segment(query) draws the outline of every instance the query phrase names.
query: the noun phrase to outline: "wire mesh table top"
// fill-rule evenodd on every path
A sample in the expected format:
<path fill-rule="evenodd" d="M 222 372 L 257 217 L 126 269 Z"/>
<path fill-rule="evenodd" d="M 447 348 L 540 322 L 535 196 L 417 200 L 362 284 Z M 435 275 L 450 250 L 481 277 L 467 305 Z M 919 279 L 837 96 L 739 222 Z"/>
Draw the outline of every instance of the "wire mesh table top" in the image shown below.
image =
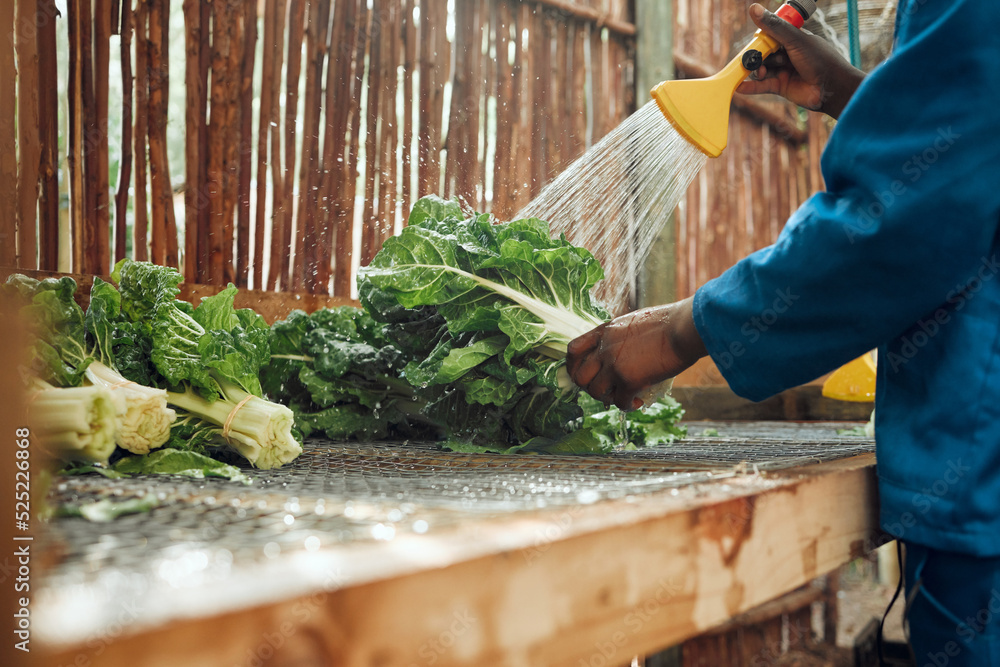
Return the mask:
<path fill-rule="evenodd" d="M 247 486 L 224 480 L 171 477 L 137 477 L 113 480 L 92 476 L 56 478 L 50 500 L 56 504 L 78 504 L 103 499 L 155 498 L 157 504 L 150 512 L 122 516 L 109 523 L 95 524 L 81 518 L 56 518 L 48 527 L 61 558 L 45 575 L 45 588 L 60 595 L 99 596 L 108 600 L 160 587 L 179 588 L 223 583 L 243 566 L 270 561 L 293 554 L 393 539 L 396 535 L 432 533 L 465 522 L 547 508 L 586 505 L 609 499 L 635 497 L 748 473 L 776 471 L 873 452 L 875 444 L 862 436 L 837 434 L 852 424 L 738 423 L 700 423 L 689 425 L 689 437 L 668 446 L 616 452 L 604 456 L 486 455 L 446 452 L 435 443 L 349 443 L 310 439 L 298 460 L 276 471 L 247 471 L 254 481 Z M 707 429 L 715 429 L 718 435 L 704 436 Z"/>

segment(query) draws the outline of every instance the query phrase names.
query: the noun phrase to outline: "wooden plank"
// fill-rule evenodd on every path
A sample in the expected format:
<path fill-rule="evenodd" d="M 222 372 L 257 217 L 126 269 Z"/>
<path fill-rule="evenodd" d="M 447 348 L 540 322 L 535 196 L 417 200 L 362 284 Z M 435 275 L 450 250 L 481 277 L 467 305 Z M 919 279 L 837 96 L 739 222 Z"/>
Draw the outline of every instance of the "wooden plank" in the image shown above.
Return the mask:
<path fill-rule="evenodd" d="M 765 477 L 747 475 L 700 486 L 697 493 L 644 495 L 639 502 L 620 500 L 490 519 L 429 535 L 397 535 L 391 544 L 370 543 L 310 554 L 311 572 L 336 572 L 335 584 L 302 589 L 291 571 L 282 590 L 300 590 L 299 595 L 237 608 L 210 619 L 184 619 L 107 643 L 101 660 L 108 666 L 134 664 L 137 655 L 194 666 L 236 663 L 267 634 L 279 628 L 289 647 L 274 649 L 280 661 L 292 656 L 308 664 L 406 666 L 429 651 L 438 665 L 580 665 L 600 656 L 603 664 L 619 664 L 695 636 L 731 617 L 795 588 L 863 553 L 878 537 L 875 457 L 868 455 Z M 64 663 L 73 646 L 51 657 Z M 309 600 L 309 614 L 293 613 Z"/>
<path fill-rule="evenodd" d="M 352 110 L 348 154 L 343 163 L 346 177 L 342 181 L 346 181 L 342 203 L 338 210 L 339 220 L 337 224 L 337 257 L 335 271 L 335 294 L 346 297 L 351 295 L 353 256 L 354 258 L 355 201 L 357 183 L 360 140 L 361 109 L 360 102 L 362 98 L 364 67 L 364 54 L 367 47 L 369 16 L 366 0 L 359 0 L 359 4 L 354 31 L 354 56 L 352 60 L 352 99 L 357 101 Z"/>
<path fill-rule="evenodd" d="M 586 43 L 588 39 L 589 26 L 577 25 L 573 39 L 573 64 L 571 72 L 572 86 L 572 95 L 570 102 L 572 113 L 572 130 L 573 140 L 577 148 L 574 154 L 574 158 L 579 157 L 589 146 L 587 142 L 587 122 L 588 108 L 586 94 L 586 86 L 588 66 L 586 58 Z"/>
<path fill-rule="evenodd" d="M 77 11 L 77 54 L 80 73 L 77 91 L 80 119 L 80 141 L 81 189 L 80 198 L 84 205 L 80 210 L 79 259 L 84 271 L 92 271 L 95 265 L 93 250 L 97 245 L 97 213 L 95 209 L 97 198 L 97 186 L 95 179 L 97 175 L 96 152 L 97 115 L 94 106 L 94 37 L 93 10 L 90 0 L 78 0 Z"/>
<path fill-rule="evenodd" d="M 434 171 L 431 164 L 433 153 L 431 134 L 433 130 L 432 111 L 432 98 L 437 92 L 432 82 L 436 63 L 433 53 L 434 36 L 440 28 L 431 18 L 431 12 L 434 2 L 426 6 L 422 1 L 420 7 L 419 40 L 418 130 L 418 180 L 419 184 L 417 196 L 422 196 L 436 191 L 437 185 L 432 175 Z"/>
<path fill-rule="evenodd" d="M 397 201 L 397 190 L 396 175 L 397 165 L 396 152 L 398 140 L 397 108 L 398 69 L 399 59 L 398 0 L 394 0 L 385 7 L 381 27 L 387 39 L 383 40 L 383 50 L 381 63 L 383 88 L 381 95 L 379 150 L 379 169 L 378 210 L 376 232 L 372 249 L 373 253 L 377 253 L 384 241 L 394 233 Z"/>
<path fill-rule="evenodd" d="M 17 201 L 17 127 L 15 123 L 17 103 L 17 87 L 14 45 L 13 40 L 0 40 L 0 197 L 7 202 Z M 17 260 L 16 246 L 17 212 L 13 206 L 2 206 L 0 210 L 0 266 L 11 267 L 16 266 Z M 3 3 L 0 7 L 0 28 L 6 34 L 11 34 L 15 27 L 15 9 L 12 3 Z M 70 4 L 70 17 L 74 17 L 72 0 Z M 71 28 L 70 33 L 72 41 L 74 33 Z"/>
<path fill-rule="evenodd" d="M 149 72 L 148 57 L 148 0 L 136 0 L 134 19 L 135 53 L 136 61 L 135 100 L 135 115 L 133 139 L 133 154 L 135 162 L 135 177 L 133 207 L 134 220 L 133 227 L 133 259 L 145 262 L 149 257 L 148 249 L 147 158 Z"/>
<path fill-rule="evenodd" d="M 496 88 L 495 81 L 496 69 L 493 65 L 496 35 L 496 2 L 489 0 L 479 0 L 479 15 L 484 33 L 483 37 L 485 53 L 478 57 L 482 74 L 477 78 L 480 85 L 479 97 L 481 101 L 482 109 L 476 130 L 477 136 L 481 137 L 482 141 L 477 154 L 478 164 L 478 179 L 476 184 L 478 189 L 478 205 L 476 210 L 484 212 L 489 210 L 487 191 L 487 174 L 489 170 L 491 131 L 493 132 L 492 138 L 495 144 L 495 133 L 490 124 L 490 100 Z"/>
<path fill-rule="evenodd" d="M 224 128 L 225 138 L 223 164 L 223 216 L 224 224 L 222 228 L 223 248 L 223 272 L 221 284 L 235 283 L 235 214 L 237 207 L 239 185 L 241 153 L 242 109 L 240 104 L 243 93 L 243 39 L 245 32 L 245 8 L 249 5 L 248 0 L 239 0 L 234 4 L 230 5 L 231 17 L 229 25 L 228 50 L 223 55 L 227 74 L 228 84 L 226 90 L 226 114 Z"/>
<path fill-rule="evenodd" d="M 512 115 L 513 75 L 509 55 L 513 15 L 507 2 L 497 0 L 493 5 L 494 20 L 496 33 L 495 40 L 497 54 L 494 96 L 496 100 L 496 133 L 493 169 L 493 189 L 492 214 L 501 220 L 508 220 L 512 212 L 509 194 L 511 187 L 509 168 L 513 122 Z"/>
<path fill-rule="evenodd" d="M 127 245 L 127 211 L 130 198 L 129 193 L 131 182 L 133 154 L 132 141 L 133 99 L 133 77 L 131 64 L 133 23 L 132 0 L 123 0 L 121 13 L 120 38 L 120 60 L 122 80 L 121 149 L 118 171 L 118 181 L 115 193 L 115 210 L 114 233 L 115 244 L 114 257 L 115 262 L 126 257 Z M 54 265 L 43 267 L 52 270 L 58 267 Z"/>
<path fill-rule="evenodd" d="M 417 30 L 414 14 L 417 0 L 403 0 L 401 36 L 403 41 L 403 117 L 402 134 L 401 197 L 402 221 L 405 226 L 411 207 L 411 193 L 413 189 L 413 159 L 414 155 L 413 146 L 414 129 L 413 124 L 414 109 L 413 102 L 415 93 L 414 86 L 414 74 L 417 70 Z"/>
<path fill-rule="evenodd" d="M 256 0 L 244 0 L 243 6 L 244 18 L 244 28 L 241 69 L 242 79 L 239 106 L 240 112 L 239 155 L 237 195 L 237 251 L 235 281 L 238 287 L 244 288 L 248 287 L 250 276 L 250 252 L 251 240 L 250 219 L 252 148 L 252 123 L 253 83 L 258 27 L 258 4 Z"/>
<path fill-rule="evenodd" d="M 163 62 L 160 39 L 163 16 L 161 0 L 148 0 L 148 32 L 147 36 L 148 78 L 149 93 L 147 138 L 149 155 L 150 193 L 150 261 L 159 264 L 166 264 L 166 242 L 165 206 L 163 195 L 163 174 L 160 165 L 154 155 L 164 148 L 159 142 L 159 129 L 165 121 L 163 115 L 165 111 L 162 86 Z M 95 273 L 91 266 L 87 265 L 86 273 Z"/>
<path fill-rule="evenodd" d="M 534 77 L 532 58 L 530 54 L 530 39 L 525 44 L 525 33 L 530 34 L 534 24 L 532 11 L 528 4 L 522 3 L 516 19 L 516 53 L 514 67 L 516 81 L 513 108 L 516 112 L 516 121 L 513 130 L 511 164 L 514 186 L 512 193 L 512 217 L 531 200 L 532 140 L 534 101 L 533 103 Z"/>
<path fill-rule="evenodd" d="M 540 113 L 532 113 L 530 120 L 530 170 L 529 181 L 530 199 L 534 199 L 539 194 L 547 179 L 546 137 L 548 130 L 548 115 L 544 109 L 548 84 L 550 44 L 545 14 L 539 9 L 532 16 L 529 38 L 532 89 L 531 98 L 533 106 Z"/>
<path fill-rule="evenodd" d="M 264 245 L 267 223 L 267 188 L 268 140 L 271 129 L 271 114 L 275 85 L 273 81 L 274 75 L 274 53 L 277 39 L 275 31 L 277 0 L 264 0 L 263 9 L 262 59 L 260 97 L 258 123 L 256 184 L 256 195 L 254 221 L 254 244 L 252 282 L 254 288 L 259 289 L 264 286 Z"/>
<path fill-rule="evenodd" d="M 198 32 L 197 53 L 197 89 L 199 98 L 200 110 L 197 116 L 197 136 L 200 147 L 206 148 L 210 145 L 209 118 L 209 74 L 211 69 L 213 53 L 211 46 L 211 25 L 213 6 L 211 2 L 200 2 L 199 25 L 203 28 Z M 211 272 L 210 259 L 210 242 L 213 231 L 211 227 L 212 207 L 209 200 L 209 156 L 199 153 L 196 178 L 198 198 L 196 245 L 195 273 L 199 282 L 208 281 Z"/>
<path fill-rule="evenodd" d="M 305 29 L 305 13 L 307 0 L 290 0 L 288 8 L 288 59 L 286 77 L 284 141 L 285 141 L 284 184 L 283 188 L 284 198 L 280 218 L 276 217 L 276 223 L 280 222 L 280 233 L 273 232 L 278 238 L 277 252 L 281 254 L 275 257 L 273 249 L 271 260 L 279 262 L 282 288 L 283 291 L 301 290 L 301 285 L 295 282 L 292 275 L 292 238 L 295 209 L 295 179 L 298 147 L 297 140 L 297 127 L 302 54 Z"/>
<path fill-rule="evenodd" d="M 150 48 L 149 53 L 149 155 L 152 195 L 153 236 L 152 241 L 152 260 L 157 263 L 176 267 L 178 263 L 178 241 L 173 203 L 173 196 L 167 152 L 166 126 L 168 121 L 166 99 L 169 88 L 168 48 L 169 40 L 169 0 L 150 0 L 149 27 Z"/>
<path fill-rule="evenodd" d="M 349 120 L 357 113 L 358 100 L 350 95 L 355 84 L 353 74 L 355 49 L 358 38 L 357 17 L 357 0 L 336 1 L 335 8 L 325 111 L 327 124 L 323 160 L 327 178 L 323 191 L 324 207 L 324 219 L 320 229 L 324 239 L 319 267 L 322 284 L 327 284 L 333 272 L 333 294 L 342 295 L 350 293 L 350 258 L 353 252 L 348 241 L 352 231 L 353 204 L 344 200 L 349 181 L 356 181 L 357 176 L 349 166 L 348 137 Z M 338 270 L 334 274 L 334 262 Z M 352 100 L 348 104 L 341 100 Z M 341 227 L 347 227 L 342 233 Z"/>
<path fill-rule="evenodd" d="M 187 281 L 194 282 L 201 278 L 199 255 L 199 215 L 200 199 L 204 192 L 200 178 L 200 148 L 200 126 L 207 112 L 200 73 L 201 21 L 201 2 L 197 0 L 184 0 L 182 5 L 185 24 L 185 188 L 185 229 L 184 276 Z M 208 30 L 209 26 L 205 25 L 203 30 Z"/>
<path fill-rule="evenodd" d="M 392 0 L 374 0 L 373 7 L 371 36 L 369 41 L 368 64 L 367 114 L 365 128 L 365 185 L 361 224 L 360 264 L 365 267 L 374 256 L 377 223 L 376 216 L 376 186 L 378 179 L 378 158 L 380 106 L 382 82 L 382 71 L 381 62 L 384 50 L 382 45 L 385 37 L 380 27 L 387 3 Z"/>
<path fill-rule="evenodd" d="M 270 155 L 272 186 L 271 233 L 271 247 L 268 254 L 269 264 L 267 287 L 272 290 L 288 281 L 282 279 L 282 266 L 287 263 L 287 249 L 283 246 L 285 203 L 285 194 L 282 143 L 281 118 L 280 111 L 284 48 L 286 40 L 286 0 L 277 0 L 274 10 L 275 22 L 274 42 L 271 60 L 273 70 L 271 80 L 273 88 L 271 99 L 270 121 L 271 146 Z"/>
<path fill-rule="evenodd" d="M 564 115 L 566 111 L 564 107 L 565 91 L 569 84 L 564 74 L 567 68 L 568 34 L 568 26 L 562 23 L 554 24 L 549 27 L 550 34 L 554 37 L 554 56 L 550 63 L 549 77 L 550 85 L 548 106 L 551 116 L 550 130 L 547 137 L 548 143 L 547 150 L 549 161 L 547 177 L 550 180 L 559 174 L 569 163 L 567 155 L 568 124 L 564 122 Z"/>
<path fill-rule="evenodd" d="M 41 188 L 39 207 L 40 218 L 39 225 L 40 268 L 54 270 L 58 268 L 59 238 L 59 213 L 60 207 L 58 162 L 59 144 L 59 103 L 56 86 L 40 86 L 39 91 L 39 140 L 41 144 L 40 174 Z M 39 73 L 39 81 L 56 81 L 58 77 L 56 57 L 56 22 L 58 14 L 54 0 L 38 0 L 37 10 Z"/>
<path fill-rule="evenodd" d="M 16 202 L 17 218 L 17 266 L 33 269 L 38 267 L 38 248 L 37 225 L 38 193 L 41 153 L 39 137 L 39 82 L 37 28 L 37 3 L 32 1 L 22 0 L 16 4 L 15 18 L 16 26 L 12 33 L 17 54 L 17 137 L 18 160 L 16 179 L 17 197 L 8 204 Z"/>
<path fill-rule="evenodd" d="M 447 161 L 445 177 L 446 191 L 449 197 L 457 197 L 461 202 L 472 203 L 475 199 L 474 176 L 477 172 L 473 147 L 474 119 L 478 119 L 478 101 L 475 71 L 475 63 L 478 58 L 477 47 L 479 36 L 474 2 L 464 2 L 456 5 L 455 17 L 456 29 L 455 47 L 457 60 L 463 64 L 456 67 L 452 73 L 452 92 L 447 141 Z"/>
<path fill-rule="evenodd" d="M 224 179 L 227 126 L 230 121 L 228 105 L 228 90 L 232 85 L 227 56 L 231 46 L 233 15 L 228 3 L 212 2 L 212 31 L 211 85 L 209 91 L 209 114 L 207 153 L 207 197 L 210 210 L 208 244 L 208 263 L 204 281 L 210 284 L 224 284 L 224 264 L 226 259 L 225 236 L 223 230 L 227 223 L 224 214 Z"/>
<path fill-rule="evenodd" d="M 79 93 L 79 99 L 81 107 L 82 127 L 81 159 L 83 164 L 82 181 L 83 188 L 82 195 L 83 206 L 81 219 L 82 225 L 80 242 L 81 252 L 80 259 L 85 271 L 94 272 L 98 270 L 95 250 L 98 244 L 98 236 L 107 230 L 98 227 L 97 204 L 97 119 L 94 89 L 94 70 L 93 66 L 94 30 L 92 5 L 91 0 L 79 0 L 79 46 L 81 71 Z"/>
<path fill-rule="evenodd" d="M 426 15 L 422 4 L 420 37 L 421 41 L 420 49 L 421 57 L 420 92 L 421 105 L 420 114 L 421 141 L 420 146 L 420 195 L 431 194 L 441 194 L 441 163 L 444 83 L 448 75 L 445 65 L 450 57 L 451 48 L 445 33 L 447 18 L 447 3 L 431 1 L 426 3 Z"/>
<path fill-rule="evenodd" d="M 319 199 L 318 193 L 321 162 L 319 128 L 322 105 L 323 84 L 322 79 L 327 53 L 327 37 L 330 7 L 330 0 L 311 0 L 309 7 L 309 23 L 307 33 L 307 48 L 308 66 L 306 74 L 304 129 L 297 220 L 297 237 L 295 269 L 293 284 L 310 293 L 327 292 L 326 284 L 318 282 L 317 249 L 320 239 L 316 228 Z"/>
<path fill-rule="evenodd" d="M 240 159 L 240 140 L 242 124 L 242 111 L 240 103 L 243 92 L 243 71 L 242 63 L 244 27 L 244 9 L 247 5 L 247 0 L 240 0 L 228 7 L 231 16 L 225 24 L 227 34 L 224 40 L 213 35 L 213 43 L 220 41 L 225 49 L 219 55 L 225 71 L 224 112 L 220 129 L 224 137 L 222 167 L 222 193 L 221 226 L 215 229 L 217 236 L 221 230 L 222 246 L 222 274 L 219 284 L 235 283 L 235 226 L 234 221 L 238 196 Z"/>
<path fill-rule="evenodd" d="M 110 252 L 109 149 L 108 132 L 110 63 L 111 0 L 95 0 L 94 5 L 94 129 L 93 142 L 88 142 L 94 150 L 94 164 L 95 172 L 93 180 L 94 196 L 95 245 L 87 249 L 88 255 L 92 255 L 95 271 L 103 272 L 110 269 Z"/>

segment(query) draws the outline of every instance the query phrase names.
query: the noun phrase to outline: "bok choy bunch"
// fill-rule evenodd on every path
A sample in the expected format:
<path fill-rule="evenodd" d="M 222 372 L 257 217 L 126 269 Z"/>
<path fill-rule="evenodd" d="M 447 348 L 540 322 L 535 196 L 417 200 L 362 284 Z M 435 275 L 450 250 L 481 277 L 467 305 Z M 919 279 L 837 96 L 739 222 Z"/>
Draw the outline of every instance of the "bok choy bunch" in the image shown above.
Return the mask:
<path fill-rule="evenodd" d="M 113 451 L 115 442 L 131 453 L 144 454 L 167 443 L 175 413 L 167 404 L 167 392 L 128 380 L 119 371 L 115 351 L 121 342 L 117 321 L 120 315 L 120 294 L 109 284 L 95 278 L 89 307 L 85 313 L 75 301 L 76 283 L 72 278 L 37 280 L 15 273 L 3 287 L 7 298 L 17 298 L 23 305 L 22 312 L 33 333 L 31 371 L 45 383 L 46 388 L 32 403 L 33 422 L 41 429 L 52 427 L 76 414 L 102 415 L 101 424 L 107 412 L 105 403 L 110 401 L 116 414 L 115 428 L 111 432 L 111 446 L 106 455 Z M 72 460 L 78 460 L 77 452 L 81 448 L 62 448 L 60 438 L 52 437 L 53 448 Z M 70 394 L 82 399 L 78 409 L 68 410 Z M 74 393 L 52 392 L 52 388 L 80 388 Z M 86 390 L 90 385 L 104 389 L 103 394 Z M 85 432 L 84 420 L 79 421 L 77 432 Z M 99 458 L 89 454 L 81 457 L 91 461 Z"/>
<path fill-rule="evenodd" d="M 122 312 L 133 331 L 135 342 L 150 351 L 132 369 L 136 376 L 148 375 L 154 384 L 167 388 L 167 401 L 182 412 L 185 433 L 190 430 L 191 416 L 206 423 L 197 431 L 212 435 L 200 441 L 233 449 L 258 468 L 267 469 L 280 466 L 296 458 L 303 450 L 293 434 L 294 416 L 290 408 L 264 399 L 259 377 L 260 367 L 270 359 L 269 328 L 260 315 L 249 309 L 234 309 L 237 288 L 231 285 L 216 295 L 204 298 L 198 308 L 177 299 L 181 277 L 175 269 L 124 259 L 116 265 L 112 277 L 118 283 L 122 299 Z M 179 441 L 178 448 L 185 448 L 185 443 Z"/>

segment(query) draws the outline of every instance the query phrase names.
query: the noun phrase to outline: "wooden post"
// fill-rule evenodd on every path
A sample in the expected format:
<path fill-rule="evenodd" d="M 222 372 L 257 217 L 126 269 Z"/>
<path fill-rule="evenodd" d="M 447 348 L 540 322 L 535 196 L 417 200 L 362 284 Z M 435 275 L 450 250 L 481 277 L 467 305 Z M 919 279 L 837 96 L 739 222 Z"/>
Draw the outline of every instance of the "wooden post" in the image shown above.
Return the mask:
<path fill-rule="evenodd" d="M 182 5 L 184 14 L 185 30 L 186 73 L 185 80 L 185 213 L 185 234 L 184 271 L 185 281 L 191 283 L 199 282 L 199 208 L 203 185 L 200 179 L 200 124 L 204 122 L 205 114 L 204 90 L 201 78 L 200 50 L 201 38 L 201 3 L 196 0 L 184 0 Z"/>
<path fill-rule="evenodd" d="M 316 246 L 318 242 L 315 225 L 317 196 L 314 188 L 319 170 L 320 158 L 319 125 L 322 102 L 322 76 L 326 52 L 326 36 L 330 5 L 329 0 L 313 0 L 308 7 L 306 35 L 305 87 L 301 163 L 299 174 L 299 189 L 296 210 L 296 233 L 293 240 L 295 261 L 292 270 L 292 284 L 299 290 L 317 294 L 316 271 Z"/>
<path fill-rule="evenodd" d="M 636 102 L 639 107 L 650 100 L 649 91 L 659 82 L 673 78 L 674 74 L 672 54 L 673 44 L 673 0 L 635 0 L 635 24 L 640 27 L 637 36 L 636 70 Z M 641 307 L 673 302 L 677 297 L 676 264 L 677 245 L 676 240 L 675 217 L 671 215 L 654 241 L 644 266 L 639 269 L 637 306 Z"/>
<path fill-rule="evenodd" d="M 0 199 L 7 202 L 16 201 L 16 189 L 17 175 L 15 110 L 17 97 L 16 92 L 14 46 L 12 41 L 0 38 Z M 15 208 L 11 206 L 0 206 L 0 266 L 14 267 L 16 260 L 15 232 L 16 226 L 16 215 Z M 3 34 L 11 34 L 14 29 L 14 3 L 0 3 L 0 29 Z"/>
<path fill-rule="evenodd" d="M 166 97 L 169 88 L 168 49 L 169 39 L 169 0 L 151 0 L 149 18 L 149 114 L 149 150 L 153 213 L 152 258 L 155 262 L 174 267 L 178 266 L 176 223 L 174 214 L 173 197 L 166 147 L 167 102 Z"/>
<path fill-rule="evenodd" d="M 36 20 L 37 12 L 35 3 L 27 0 L 22 0 L 16 4 L 14 35 L 18 61 L 17 84 L 18 129 L 17 220 L 18 225 L 17 264 L 20 268 L 37 269 L 37 236 L 36 232 L 40 157 L 40 147 L 38 133 L 38 58 Z"/>
<path fill-rule="evenodd" d="M 111 0 L 94 0 L 94 60 L 93 71 L 94 99 L 94 126 L 93 144 L 88 146 L 88 151 L 93 150 L 94 154 L 93 194 L 94 200 L 94 247 L 87 247 L 87 252 L 92 258 L 94 273 L 103 275 L 110 271 L 110 248 L 109 147 L 108 134 L 111 16 Z"/>
<path fill-rule="evenodd" d="M 287 253 L 281 249 L 282 225 L 282 218 L 284 203 L 284 173 L 282 167 L 283 154 L 281 148 L 283 134 L 281 130 L 280 105 L 282 70 L 284 55 L 286 16 L 287 5 L 286 0 L 277 0 L 274 9 L 274 42 L 268 45 L 272 50 L 271 60 L 272 70 L 270 78 L 271 86 L 270 131 L 271 141 L 270 156 L 272 187 L 272 204 L 271 215 L 272 221 L 271 248 L 269 252 L 268 289 L 273 290 L 277 288 L 281 271 L 282 262 L 287 260 Z"/>
<path fill-rule="evenodd" d="M 148 119 L 149 108 L 148 19 L 149 9 L 148 0 L 136 0 L 133 22 L 136 60 L 135 99 L 135 115 L 133 139 L 133 156 L 135 164 L 135 177 L 133 211 L 134 215 L 133 236 L 133 258 L 138 261 L 147 261 L 149 257 L 148 248 L 147 166 L 148 162 L 147 153 Z"/>
<path fill-rule="evenodd" d="M 250 217 L 250 186 L 252 151 L 252 119 L 253 81 L 257 36 L 258 3 L 254 0 L 244 0 L 244 33 L 241 71 L 242 79 L 239 106 L 241 114 L 239 148 L 239 168 L 237 200 L 237 251 L 236 282 L 239 287 L 247 288 L 249 279 Z M 255 261 L 260 262 L 262 258 L 258 256 Z"/>
<path fill-rule="evenodd" d="M 94 80 L 94 28 L 92 4 L 91 0 L 80 0 L 78 6 L 79 38 L 78 51 L 81 73 L 78 99 L 82 116 L 81 155 L 83 170 L 81 197 L 83 202 L 82 217 L 82 234 L 79 238 L 80 263 L 76 269 L 88 273 L 100 274 L 96 267 L 98 236 L 101 231 L 98 225 L 97 206 L 97 158 L 99 142 Z"/>
<path fill-rule="evenodd" d="M 132 0 L 123 0 L 120 27 L 120 43 L 122 82 L 123 90 L 121 158 L 119 166 L 119 177 L 115 199 L 115 247 L 114 258 L 116 262 L 126 256 L 127 210 L 132 167 L 132 140 L 133 78 L 131 66 L 131 50 L 133 25 Z"/>
<path fill-rule="evenodd" d="M 59 237 L 59 194 L 58 161 L 59 102 L 55 86 L 40 86 L 39 91 L 39 139 L 41 146 L 40 175 L 41 187 L 39 237 L 40 255 L 40 269 L 56 270 L 58 265 Z M 53 0 L 39 0 L 37 10 L 39 70 L 39 81 L 57 81 L 56 44 L 56 21 L 58 13 Z"/>

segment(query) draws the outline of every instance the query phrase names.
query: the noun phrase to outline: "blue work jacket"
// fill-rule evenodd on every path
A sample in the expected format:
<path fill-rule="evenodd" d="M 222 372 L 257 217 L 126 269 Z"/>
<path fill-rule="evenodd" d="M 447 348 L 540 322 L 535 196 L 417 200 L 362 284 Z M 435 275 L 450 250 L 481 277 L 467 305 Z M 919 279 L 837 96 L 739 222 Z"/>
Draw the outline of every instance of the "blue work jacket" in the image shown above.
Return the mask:
<path fill-rule="evenodd" d="M 1000 247 L 1000 41 L 994 27 L 1000 24 L 1000 3 L 965 0 L 900 0 L 893 54 L 866 78 L 843 113 L 821 159 L 827 191 L 813 195 L 790 219 L 775 244 L 754 253 L 697 291 L 694 302 L 695 323 L 712 357 L 736 394 L 756 401 L 813 379 L 877 347 L 876 438 L 882 527 L 893 535 L 931 547 L 981 556 L 1000 556 Z"/>

